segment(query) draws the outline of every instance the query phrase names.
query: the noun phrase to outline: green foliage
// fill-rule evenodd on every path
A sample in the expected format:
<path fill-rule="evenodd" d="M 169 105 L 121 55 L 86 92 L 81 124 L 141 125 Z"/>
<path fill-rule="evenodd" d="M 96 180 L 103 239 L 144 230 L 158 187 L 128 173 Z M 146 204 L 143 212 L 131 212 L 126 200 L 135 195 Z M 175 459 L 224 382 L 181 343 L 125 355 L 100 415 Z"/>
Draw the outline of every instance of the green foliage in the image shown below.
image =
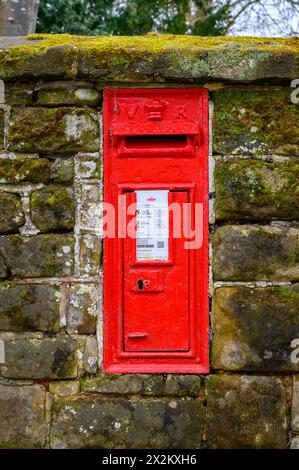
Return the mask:
<path fill-rule="evenodd" d="M 152 0 L 148 2 L 141 0 L 129 0 L 125 1 L 107 0 L 41 0 L 37 24 L 37 32 L 50 33 L 64 33 L 90 35 L 141 35 L 151 31 L 163 33 L 204 35 L 217 35 L 224 34 L 229 20 L 229 8 L 212 1 L 196 0 L 192 3 L 188 0 Z"/>

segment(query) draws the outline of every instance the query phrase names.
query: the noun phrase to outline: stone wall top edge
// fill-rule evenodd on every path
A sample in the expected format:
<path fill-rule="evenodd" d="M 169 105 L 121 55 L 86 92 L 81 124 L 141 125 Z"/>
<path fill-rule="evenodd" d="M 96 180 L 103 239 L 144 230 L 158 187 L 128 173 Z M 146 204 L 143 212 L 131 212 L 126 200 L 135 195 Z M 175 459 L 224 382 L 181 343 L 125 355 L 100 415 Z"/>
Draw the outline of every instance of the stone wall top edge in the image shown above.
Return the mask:
<path fill-rule="evenodd" d="M 111 82 L 136 82 L 145 83 L 149 82 L 162 83 L 177 81 L 184 83 L 212 82 L 218 81 L 248 83 L 273 81 L 284 82 L 299 77 L 299 38 L 210 37 L 165 35 L 152 34 L 137 37 L 103 36 L 95 37 L 62 35 L 32 35 L 25 37 L 0 37 L 0 78 L 11 80 L 23 77 L 54 79 L 87 79 Z"/>

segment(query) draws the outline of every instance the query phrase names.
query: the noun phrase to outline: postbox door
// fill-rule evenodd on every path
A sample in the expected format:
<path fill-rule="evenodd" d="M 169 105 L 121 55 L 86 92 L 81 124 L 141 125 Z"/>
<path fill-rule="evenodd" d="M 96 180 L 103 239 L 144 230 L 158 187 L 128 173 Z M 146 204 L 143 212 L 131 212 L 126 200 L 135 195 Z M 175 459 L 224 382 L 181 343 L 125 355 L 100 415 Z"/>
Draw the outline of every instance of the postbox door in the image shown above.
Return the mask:
<path fill-rule="evenodd" d="M 148 238 L 139 238 L 138 231 L 135 238 L 127 237 L 124 242 L 124 350 L 145 352 L 188 351 L 190 347 L 189 288 L 189 254 L 184 245 L 183 223 L 182 218 L 166 207 L 167 212 L 158 213 L 157 223 L 161 225 L 166 221 L 168 227 L 166 231 L 155 240 Z M 168 204 L 176 203 L 176 211 L 180 207 L 182 215 L 182 204 L 188 201 L 188 191 L 154 191 L 154 196 L 167 194 Z M 181 237 L 173 237 L 173 223 L 180 223 Z M 128 203 L 138 199 L 139 194 L 136 190 L 128 199 Z M 150 191 L 143 191 L 148 197 L 150 208 L 150 201 L 156 199 Z M 146 221 L 146 216 L 150 217 L 150 214 L 143 214 L 141 218 L 136 217 L 138 223 Z"/>

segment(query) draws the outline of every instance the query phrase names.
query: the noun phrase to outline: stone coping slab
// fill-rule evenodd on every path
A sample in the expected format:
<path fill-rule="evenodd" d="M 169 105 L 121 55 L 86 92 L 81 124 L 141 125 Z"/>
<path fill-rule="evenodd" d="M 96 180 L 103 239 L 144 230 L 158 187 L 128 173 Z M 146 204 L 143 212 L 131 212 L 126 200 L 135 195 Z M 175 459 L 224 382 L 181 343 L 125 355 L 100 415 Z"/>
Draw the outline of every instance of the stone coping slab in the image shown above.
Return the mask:
<path fill-rule="evenodd" d="M 227 81 L 248 83 L 258 81 L 268 81 L 285 82 L 299 77 L 299 38 L 210 37 L 150 34 L 143 36 L 103 36 L 93 37 L 62 34 L 37 34 L 24 37 L 0 37 L 0 78 L 9 80 L 22 77 L 74 79 L 78 77 L 87 79 L 120 82 L 164 82 L 201 83 L 207 81 Z"/>

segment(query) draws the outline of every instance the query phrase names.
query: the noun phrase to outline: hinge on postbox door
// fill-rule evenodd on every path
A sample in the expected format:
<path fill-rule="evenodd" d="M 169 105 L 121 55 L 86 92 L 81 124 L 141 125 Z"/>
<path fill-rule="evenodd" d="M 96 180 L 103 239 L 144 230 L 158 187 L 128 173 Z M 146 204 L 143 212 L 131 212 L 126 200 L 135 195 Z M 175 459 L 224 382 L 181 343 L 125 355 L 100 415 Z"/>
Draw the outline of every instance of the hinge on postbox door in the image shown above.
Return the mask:
<path fill-rule="evenodd" d="M 111 139 L 113 135 L 113 131 L 112 128 L 109 128 L 109 136 Z"/>

